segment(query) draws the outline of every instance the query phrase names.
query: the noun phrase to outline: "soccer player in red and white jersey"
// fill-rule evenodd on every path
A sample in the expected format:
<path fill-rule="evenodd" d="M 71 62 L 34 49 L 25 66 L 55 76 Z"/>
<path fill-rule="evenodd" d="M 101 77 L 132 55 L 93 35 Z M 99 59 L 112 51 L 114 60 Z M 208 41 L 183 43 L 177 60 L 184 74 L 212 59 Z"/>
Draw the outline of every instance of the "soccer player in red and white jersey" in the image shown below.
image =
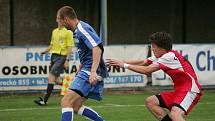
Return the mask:
<path fill-rule="evenodd" d="M 152 34 L 149 39 L 151 43 L 152 49 L 154 56 L 148 58 L 144 60 L 130 61 L 123 61 L 111 59 L 107 59 L 107 63 L 111 66 L 118 66 L 123 67 L 132 71 L 144 74 L 149 74 L 153 72 L 157 71 L 161 69 L 172 78 L 174 85 L 174 92 L 163 92 L 158 95 L 154 95 L 150 96 L 146 99 L 146 106 L 151 113 L 159 120 L 164 121 L 186 121 L 183 117 L 184 115 L 188 115 L 191 109 L 196 105 L 200 98 L 202 94 L 201 87 L 197 80 L 197 77 L 190 63 L 181 55 L 176 51 L 172 49 L 172 39 L 171 35 L 165 32 L 157 32 Z M 170 114 L 163 109 L 166 108 L 170 110 Z"/>

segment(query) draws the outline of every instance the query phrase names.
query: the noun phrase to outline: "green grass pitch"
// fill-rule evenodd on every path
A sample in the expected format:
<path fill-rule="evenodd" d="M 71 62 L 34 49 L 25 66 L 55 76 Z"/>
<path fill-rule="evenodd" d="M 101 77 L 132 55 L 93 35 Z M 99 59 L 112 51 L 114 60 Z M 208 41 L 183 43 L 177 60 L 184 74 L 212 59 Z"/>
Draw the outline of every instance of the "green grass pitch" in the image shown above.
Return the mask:
<path fill-rule="evenodd" d="M 61 121 L 61 111 L 59 102 L 62 97 L 60 96 L 51 96 L 48 106 L 38 106 L 32 102 L 37 98 L 37 95 L 33 96 L 28 96 L 24 95 L 20 96 L 13 96 L 0 96 L 0 121 Z M 104 95 L 104 99 L 100 102 L 96 102 L 91 100 L 88 100 L 85 105 L 89 106 L 96 110 L 106 121 L 157 121 L 147 110 L 144 104 L 144 102 L 147 96 L 151 95 L 151 93 L 143 93 L 141 94 L 108 94 Z M 186 121 L 215 121 L 215 99 L 214 92 L 205 92 L 201 99 L 198 105 L 193 109 L 188 117 L 186 117 Z M 75 115 L 74 121 L 87 121 L 87 119 L 77 115 Z"/>

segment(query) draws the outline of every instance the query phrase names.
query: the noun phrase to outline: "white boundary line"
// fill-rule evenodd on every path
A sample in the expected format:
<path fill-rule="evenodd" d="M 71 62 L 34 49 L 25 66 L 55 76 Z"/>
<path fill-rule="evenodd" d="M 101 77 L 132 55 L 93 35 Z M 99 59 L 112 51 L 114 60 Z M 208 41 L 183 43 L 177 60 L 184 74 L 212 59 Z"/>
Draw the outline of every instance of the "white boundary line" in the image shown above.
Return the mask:
<path fill-rule="evenodd" d="M 40 110 L 54 110 L 59 109 L 60 111 L 60 106 L 58 107 L 53 107 L 49 108 L 51 107 L 45 107 L 45 105 L 42 109 L 42 107 L 38 108 L 24 108 L 10 109 L 0 109 L 0 113 L 1 112 L 7 111 L 5 112 L 14 111 L 25 111 Z M 97 106 L 93 105 L 95 106 L 90 106 L 88 107 L 99 108 L 107 108 L 122 107 L 145 107 L 145 105 L 126 105 L 112 104 L 103 104 L 105 105 Z M 215 103 L 213 102 L 201 103 L 201 102 L 196 105 L 214 105 Z"/>
<path fill-rule="evenodd" d="M 60 109 L 60 107 L 54 107 L 50 108 L 46 107 L 42 108 L 43 107 L 39 108 L 24 108 L 10 109 L 1 109 L 0 112 L 9 111 L 25 111 L 40 110 L 53 110 Z M 111 104 L 104 104 L 106 105 L 96 106 L 90 106 L 88 107 L 101 108 L 106 108 L 121 107 L 143 107 L 146 105 L 125 105 Z"/>

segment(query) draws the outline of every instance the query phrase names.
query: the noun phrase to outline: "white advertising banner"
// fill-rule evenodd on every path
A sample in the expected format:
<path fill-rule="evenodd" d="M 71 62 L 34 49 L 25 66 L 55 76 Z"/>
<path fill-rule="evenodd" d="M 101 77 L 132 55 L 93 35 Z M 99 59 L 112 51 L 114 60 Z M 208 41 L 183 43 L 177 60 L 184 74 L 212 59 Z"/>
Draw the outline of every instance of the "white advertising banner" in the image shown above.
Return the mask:
<path fill-rule="evenodd" d="M 1 59 L 0 60 L 0 91 L 17 90 L 35 90 L 46 89 L 48 73 L 49 73 L 50 58 L 50 54 L 46 54 L 42 56 L 39 53 L 45 49 L 44 47 L 18 48 L 0 48 L 0 55 Z M 109 69 L 110 73 L 110 77 L 105 80 L 105 88 L 119 87 L 140 86 L 144 86 L 146 83 L 146 76 L 129 71 L 122 68 L 110 67 Z M 123 60 L 141 59 L 145 59 L 147 55 L 147 46 L 142 45 L 140 46 L 110 46 L 105 48 L 105 53 L 104 58 L 111 58 Z M 74 73 L 77 69 L 79 64 L 78 53 L 74 52 L 71 57 L 70 66 L 70 74 Z M 56 89 L 59 89 L 59 86 L 55 86 Z"/>
<path fill-rule="evenodd" d="M 133 72 L 123 68 L 114 67 L 110 67 L 109 69 L 109 73 L 110 77 L 106 79 L 105 80 L 105 86 L 106 88 L 117 87 L 136 87 L 145 86 L 147 82 L 147 79 L 145 75 Z M 148 49 L 146 45 L 141 45 L 137 46 L 110 46 L 105 48 L 105 52 L 104 56 L 106 59 L 111 58 L 111 59 L 126 60 L 133 60 L 146 59 L 148 51 Z"/>
<path fill-rule="evenodd" d="M 0 78 L 0 91 L 3 90 L 7 91 L 8 90 L 35 90 L 46 89 L 47 83 L 47 79 L 49 71 L 50 59 L 51 56 L 48 53 L 42 56 L 41 57 L 40 52 L 44 50 L 46 48 L 41 47 L 35 48 L 37 47 L 33 47 L 31 48 L 1 48 L 0 53 L 0 58 L 1 56 L 0 63 L 0 71 L 1 69 Z M 76 71 L 78 67 L 74 66 L 78 62 L 77 54 L 72 54 L 71 59 L 72 60 L 74 60 L 70 62 L 71 73 Z M 56 89 L 59 89 L 59 86 L 55 86 Z"/>
<path fill-rule="evenodd" d="M 187 58 L 192 65 L 196 73 L 198 80 L 201 85 L 215 85 L 215 44 L 199 44 L 177 45 L 177 44 L 173 46 L 173 49 L 177 50 L 180 53 L 186 58 Z M 167 75 L 162 71 L 159 71 L 152 74 L 152 84 L 155 85 L 172 85 L 173 83 L 170 77 Z"/>
<path fill-rule="evenodd" d="M 1 71 L 0 76 L 0 86 L 1 86 L 0 90 L 24 90 L 33 89 L 36 87 L 38 90 L 47 84 L 47 75 L 49 71 L 49 66 L 50 55 L 40 56 L 40 51 L 44 48 L 2 48 L 1 50 L 0 57 L 2 58 L 0 61 L 0 67 Z"/>

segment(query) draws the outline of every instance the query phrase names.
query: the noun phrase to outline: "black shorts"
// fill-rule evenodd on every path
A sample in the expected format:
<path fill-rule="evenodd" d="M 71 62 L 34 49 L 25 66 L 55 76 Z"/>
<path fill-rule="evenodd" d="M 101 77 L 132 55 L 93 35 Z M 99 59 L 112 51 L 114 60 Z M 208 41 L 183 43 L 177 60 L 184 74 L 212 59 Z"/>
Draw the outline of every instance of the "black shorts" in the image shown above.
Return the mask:
<path fill-rule="evenodd" d="M 156 95 L 157 99 L 158 97 L 159 102 L 159 106 L 163 108 L 167 108 L 167 107 L 161 95 Z"/>
<path fill-rule="evenodd" d="M 64 64 L 66 60 L 66 56 L 62 55 L 54 54 L 52 54 L 51 59 L 51 64 L 49 65 L 51 65 L 50 69 L 50 73 L 51 73 L 56 76 L 59 76 L 62 72 L 63 74 L 64 68 Z"/>

